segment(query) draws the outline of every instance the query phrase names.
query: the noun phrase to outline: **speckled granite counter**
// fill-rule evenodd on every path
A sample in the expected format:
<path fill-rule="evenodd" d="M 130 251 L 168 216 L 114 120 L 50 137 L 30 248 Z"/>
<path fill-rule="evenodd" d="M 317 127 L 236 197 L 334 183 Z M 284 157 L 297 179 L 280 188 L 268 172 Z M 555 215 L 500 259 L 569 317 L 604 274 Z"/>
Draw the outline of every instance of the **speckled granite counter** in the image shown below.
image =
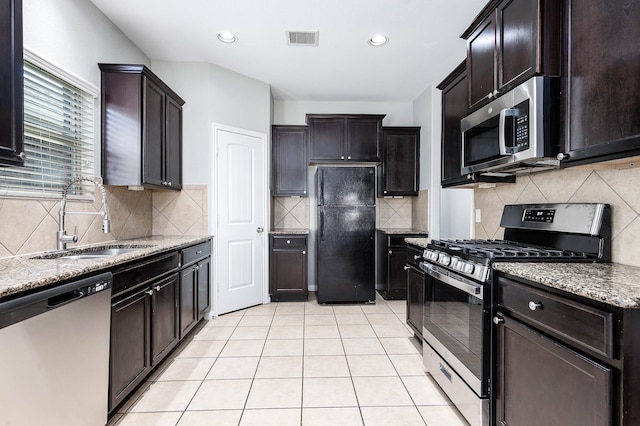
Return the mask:
<path fill-rule="evenodd" d="M 427 231 L 410 228 L 377 228 L 377 230 L 389 235 L 408 234 L 419 235 L 423 235 L 427 236 L 428 232 Z"/>
<path fill-rule="evenodd" d="M 493 264 L 494 269 L 521 278 L 525 279 L 567 292 L 618 307 L 628 309 L 640 309 L 640 268 L 612 263 L 587 264 L 583 263 L 504 263 L 498 262 Z"/>
<path fill-rule="evenodd" d="M 409 244 L 415 245 L 420 247 L 425 248 L 430 241 L 430 239 L 428 238 L 405 238 L 405 241 Z"/>
<path fill-rule="evenodd" d="M 127 240 L 113 241 L 79 247 L 76 249 L 82 249 L 95 246 L 144 247 L 139 250 L 114 256 L 94 259 L 63 259 L 59 258 L 47 259 L 34 259 L 37 254 L 0 259 L 0 300 L 66 280 L 113 267 L 133 260 L 194 243 L 204 241 L 211 236 L 198 235 L 200 236 L 161 236 Z M 46 252 L 39 255 L 49 255 L 55 252 Z M 74 252 L 75 247 L 68 251 Z"/>
<path fill-rule="evenodd" d="M 302 235 L 309 234 L 309 230 L 307 229 L 293 229 L 289 230 L 280 229 L 276 230 L 273 230 L 268 233 L 271 234 L 276 235 L 283 234 Z"/>

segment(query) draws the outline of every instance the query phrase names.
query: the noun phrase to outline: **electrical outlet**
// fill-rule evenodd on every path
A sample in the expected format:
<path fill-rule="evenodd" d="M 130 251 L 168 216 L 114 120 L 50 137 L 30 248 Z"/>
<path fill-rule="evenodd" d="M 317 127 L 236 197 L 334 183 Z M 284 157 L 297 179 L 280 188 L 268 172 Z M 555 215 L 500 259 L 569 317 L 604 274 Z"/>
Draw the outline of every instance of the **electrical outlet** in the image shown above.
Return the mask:
<path fill-rule="evenodd" d="M 481 223 L 481 209 L 475 209 L 475 222 L 477 223 Z"/>

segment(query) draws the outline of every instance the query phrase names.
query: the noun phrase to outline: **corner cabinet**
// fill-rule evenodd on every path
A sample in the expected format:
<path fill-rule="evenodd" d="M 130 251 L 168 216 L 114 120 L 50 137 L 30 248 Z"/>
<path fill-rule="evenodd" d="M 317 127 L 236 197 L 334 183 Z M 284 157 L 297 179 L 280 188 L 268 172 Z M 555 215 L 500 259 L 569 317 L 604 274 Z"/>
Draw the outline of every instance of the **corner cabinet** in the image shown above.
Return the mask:
<path fill-rule="evenodd" d="M 308 298 L 308 279 L 307 272 L 308 268 L 307 243 L 307 234 L 271 234 L 269 240 L 269 248 L 270 252 L 269 261 L 269 284 L 271 299 L 273 301 L 306 301 Z"/>
<path fill-rule="evenodd" d="M 417 196 L 419 192 L 419 182 L 420 176 L 419 172 L 420 156 L 420 127 L 384 127 L 382 142 L 382 163 L 377 166 L 378 190 L 378 197 L 391 196 Z"/>
<path fill-rule="evenodd" d="M 638 74 L 640 67 L 640 57 L 638 53 L 640 42 L 640 8 L 636 3 L 620 0 L 599 1 L 593 0 L 576 1 L 565 0 L 564 44 L 566 55 L 563 61 L 563 90 L 564 96 L 563 109 L 565 145 L 561 158 L 561 167 L 611 160 L 640 155 L 640 81 Z"/>
<path fill-rule="evenodd" d="M 102 114 L 102 166 L 105 185 L 142 186 L 156 188 L 180 190 L 182 186 L 182 108 L 184 101 L 144 65 L 99 64 L 102 74 L 101 106 Z"/>
<path fill-rule="evenodd" d="M 272 144 L 271 153 L 272 163 L 271 196 L 308 196 L 308 166 L 309 162 L 308 147 L 308 126 L 296 126 L 274 125 L 272 128 Z"/>
<path fill-rule="evenodd" d="M 23 62 L 23 37 L 22 0 L 0 0 L 0 83 L 0 145 L 0 165 L 23 165 L 25 157 L 23 149 L 24 117 L 23 109 L 24 97 Z"/>
<path fill-rule="evenodd" d="M 380 162 L 380 146 L 382 138 L 382 121 L 385 115 L 349 114 L 306 114 L 306 122 L 309 127 L 310 155 L 310 162 L 322 163 L 333 162 Z"/>
<path fill-rule="evenodd" d="M 467 58 L 469 101 L 469 108 L 475 109 L 531 77 L 538 74 L 558 76 L 560 72 L 561 10 L 560 2 L 553 0 L 493 0 L 482 10 L 476 19 L 462 36 L 467 42 Z"/>

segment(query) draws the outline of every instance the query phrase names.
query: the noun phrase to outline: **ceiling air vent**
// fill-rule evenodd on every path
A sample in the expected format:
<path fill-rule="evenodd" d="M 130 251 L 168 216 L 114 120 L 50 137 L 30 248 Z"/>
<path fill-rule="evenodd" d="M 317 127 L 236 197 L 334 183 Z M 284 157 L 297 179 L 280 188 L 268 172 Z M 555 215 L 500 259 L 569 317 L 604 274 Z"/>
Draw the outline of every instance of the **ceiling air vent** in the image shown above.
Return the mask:
<path fill-rule="evenodd" d="M 287 43 L 288 45 L 297 46 L 318 46 L 318 31 L 286 31 Z"/>

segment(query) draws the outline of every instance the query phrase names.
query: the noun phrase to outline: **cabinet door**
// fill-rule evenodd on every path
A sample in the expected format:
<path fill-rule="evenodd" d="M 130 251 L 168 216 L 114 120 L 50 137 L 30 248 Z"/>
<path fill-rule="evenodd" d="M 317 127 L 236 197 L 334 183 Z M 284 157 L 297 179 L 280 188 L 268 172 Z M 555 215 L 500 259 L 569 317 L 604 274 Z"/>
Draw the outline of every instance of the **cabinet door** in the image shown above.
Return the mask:
<path fill-rule="evenodd" d="M 462 166 L 461 151 L 462 145 L 461 128 L 460 121 L 468 114 L 468 90 L 466 68 L 465 66 L 460 66 L 457 71 L 458 74 L 453 76 L 453 80 L 444 86 L 438 86 L 443 90 L 442 97 L 442 167 L 441 174 L 443 186 L 449 186 L 449 183 L 456 183 L 464 179 L 461 173 Z"/>
<path fill-rule="evenodd" d="M 153 185 L 162 186 L 163 178 L 165 123 L 165 93 L 161 88 L 145 77 L 143 77 L 143 112 L 142 171 L 142 183 Z"/>
<path fill-rule="evenodd" d="M 211 292 L 210 287 L 211 265 L 211 259 L 208 258 L 198 263 L 197 278 L 197 287 L 198 319 L 204 318 L 204 314 L 210 307 L 210 302 Z"/>
<path fill-rule="evenodd" d="M 558 425 L 592 426 L 611 425 L 613 417 L 612 406 L 612 386 L 613 374 L 610 369 L 593 361 L 507 317 L 497 328 L 497 376 L 495 382 L 497 424 L 519 426 Z"/>
<path fill-rule="evenodd" d="M 147 373 L 151 368 L 150 358 L 148 354 L 150 342 L 150 297 L 148 293 L 149 287 L 144 290 L 134 294 L 112 305 L 111 316 L 110 370 L 109 405 L 110 411 L 123 401 L 134 388 L 145 378 Z"/>
<path fill-rule="evenodd" d="M 178 273 L 152 286 L 153 293 L 152 300 L 151 341 L 151 346 L 152 366 L 157 365 L 164 357 L 177 343 L 179 339 L 178 324 L 177 294 L 178 284 Z"/>
<path fill-rule="evenodd" d="M 165 145 L 164 180 L 169 188 L 180 190 L 182 187 L 182 108 L 180 104 L 167 95 L 166 100 L 166 135 L 165 133 L 166 143 Z"/>
<path fill-rule="evenodd" d="M 382 118 L 347 118 L 347 146 L 346 150 L 347 156 L 347 160 L 356 161 L 379 161 L 380 157 L 379 152 L 382 135 Z"/>
<path fill-rule="evenodd" d="M 388 264 L 386 285 L 385 294 L 385 299 L 400 300 L 406 300 L 407 284 L 405 267 L 407 258 L 407 252 L 406 248 L 392 247 L 388 249 L 387 256 L 387 264 Z"/>
<path fill-rule="evenodd" d="M 495 87 L 495 62 L 494 58 L 496 34 L 496 27 L 495 14 L 492 13 L 471 35 L 467 42 L 467 66 L 469 78 L 468 86 L 469 94 L 469 107 L 472 108 L 493 96 L 493 92 Z"/>
<path fill-rule="evenodd" d="M 346 122 L 345 118 L 323 118 L 319 119 L 309 119 L 310 157 L 311 161 L 325 161 L 346 160 L 345 150 Z"/>
<path fill-rule="evenodd" d="M 501 91 L 518 77 L 528 75 L 533 76 L 540 67 L 538 60 L 539 29 L 539 15 L 538 11 L 539 1 L 523 0 L 509 0 L 500 4 L 497 9 L 497 16 L 498 26 L 496 42 L 497 46 L 498 72 L 498 90 Z"/>
<path fill-rule="evenodd" d="M 197 304 L 197 288 L 196 265 L 192 265 L 182 270 L 180 276 L 180 296 L 179 300 L 180 310 L 180 338 L 184 337 L 195 325 L 198 319 Z"/>
<path fill-rule="evenodd" d="M 424 272 L 414 267 L 409 267 L 406 273 L 407 297 L 407 322 L 418 336 L 422 336 L 423 321 L 425 285 L 425 276 Z"/>
<path fill-rule="evenodd" d="M 0 5 L 0 134 L 0 164 L 22 165 L 24 161 L 23 152 L 23 129 L 24 125 L 23 110 L 24 95 L 23 72 L 23 53 L 22 0 L 1 0 Z"/>
<path fill-rule="evenodd" d="M 306 250 L 272 250 L 270 258 L 270 293 L 273 301 L 292 299 L 306 299 L 308 291 L 307 286 L 307 261 Z"/>
<path fill-rule="evenodd" d="M 379 196 L 417 196 L 419 189 L 419 164 L 420 160 L 419 147 L 419 128 L 384 128 L 383 132 L 382 153 L 382 175 L 378 190 L 379 190 Z"/>
<path fill-rule="evenodd" d="M 308 130 L 306 126 L 273 126 L 272 131 L 272 178 L 271 187 L 273 196 L 307 196 L 308 176 L 308 166 L 309 162 L 308 151 Z"/>
<path fill-rule="evenodd" d="M 640 155 L 640 81 L 638 74 L 640 67 L 639 41 L 640 37 L 640 8 L 623 0 L 598 1 L 594 0 L 580 1 L 565 0 L 565 43 L 568 54 L 563 63 L 567 86 L 562 92 L 566 94 L 563 115 L 565 122 L 565 153 L 569 153 L 567 162 L 579 164 Z"/>

